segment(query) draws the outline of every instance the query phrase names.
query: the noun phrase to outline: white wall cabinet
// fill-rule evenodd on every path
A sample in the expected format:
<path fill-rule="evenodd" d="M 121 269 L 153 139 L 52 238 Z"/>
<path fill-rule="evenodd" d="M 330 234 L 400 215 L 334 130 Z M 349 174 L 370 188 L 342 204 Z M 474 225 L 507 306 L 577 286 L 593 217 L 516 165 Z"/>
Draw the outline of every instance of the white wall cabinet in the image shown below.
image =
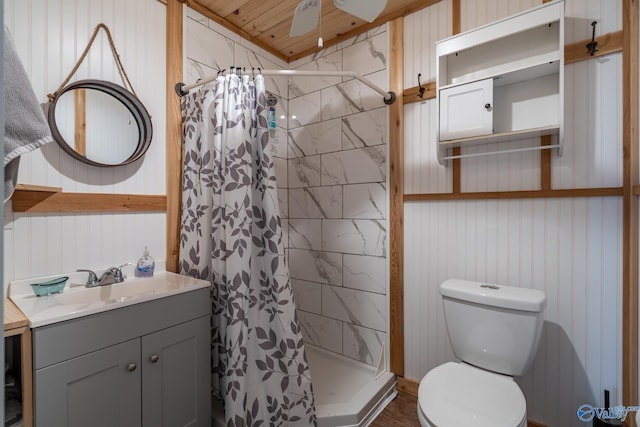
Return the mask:
<path fill-rule="evenodd" d="M 438 42 L 436 46 L 437 65 L 436 86 L 439 115 L 437 135 L 439 161 L 445 165 L 450 148 L 531 138 L 546 135 L 555 135 L 559 155 L 563 136 L 564 59 L 564 0 L 556 0 L 525 12 Z"/>
<path fill-rule="evenodd" d="M 486 79 L 475 82 L 453 86 L 440 91 L 440 140 L 447 140 L 493 134 L 493 79 Z"/>

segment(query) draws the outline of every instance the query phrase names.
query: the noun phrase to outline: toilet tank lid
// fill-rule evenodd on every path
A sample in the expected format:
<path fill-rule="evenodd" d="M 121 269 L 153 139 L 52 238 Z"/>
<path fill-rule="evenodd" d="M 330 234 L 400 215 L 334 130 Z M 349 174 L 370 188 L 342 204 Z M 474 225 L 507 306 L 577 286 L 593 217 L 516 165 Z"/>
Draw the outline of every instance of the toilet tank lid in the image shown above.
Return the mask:
<path fill-rule="evenodd" d="M 508 309 L 535 312 L 540 312 L 544 309 L 546 302 L 546 295 L 541 291 L 533 289 L 499 285 L 456 279 L 448 279 L 440 285 L 440 294 L 443 296 L 469 302 Z"/>

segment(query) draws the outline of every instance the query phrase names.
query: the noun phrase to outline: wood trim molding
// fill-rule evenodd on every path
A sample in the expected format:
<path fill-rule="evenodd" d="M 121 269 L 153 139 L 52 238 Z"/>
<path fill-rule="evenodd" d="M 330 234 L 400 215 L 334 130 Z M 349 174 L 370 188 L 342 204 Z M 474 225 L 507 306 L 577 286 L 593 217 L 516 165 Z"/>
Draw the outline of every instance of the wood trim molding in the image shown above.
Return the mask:
<path fill-rule="evenodd" d="M 419 381 L 403 377 L 397 377 L 397 390 L 404 393 L 408 394 L 417 398 L 418 396 Z"/>
<path fill-rule="evenodd" d="M 461 0 L 452 0 L 452 35 L 458 35 L 461 31 Z"/>
<path fill-rule="evenodd" d="M 167 204 L 167 197 L 162 195 L 126 194 L 82 193 L 72 193 L 45 191 L 37 191 L 16 189 L 12 198 L 13 212 L 46 213 L 56 212 L 75 213 L 124 212 L 165 212 Z"/>
<path fill-rule="evenodd" d="M 404 89 L 403 94 L 403 103 L 406 105 L 411 103 L 420 102 L 436 98 L 436 86 L 435 81 L 433 82 L 423 83 L 422 86 L 426 89 L 422 97 L 419 96 L 419 86 L 411 87 L 413 88 Z"/>
<path fill-rule="evenodd" d="M 639 31 L 638 27 L 639 11 L 638 0 L 623 0 L 623 107 L 623 194 L 623 223 L 622 310 L 622 404 L 626 406 L 638 405 L 638 261 L 639 203 L 632 191 L 638 186 L 638 145 L 639 141 L 638 126 L 639 122 L 638 91 L 638 41 Z M 635 423 L 634 417 L 628 417 L 625 424 L 633 427 Z"/>
<path fill-rule="evenodd" d="M 462 192 L 461 169 L 461 159 L 452 159 L 452 191 L 454 194 L 458 194 Z M 461 31 L 461 0 L 452 0 L 452 34 L 457 36 Z M 452 151 L 453 156 L 457 156 L 461 155 L 461 147 L 455 147 Z"/>
<path fill-rule="evenodd" d="M 166 82 L 166 185 L 167 191 L 166 210 L 167 214 L 166 219 L 167 223 L 166 238 L 166 271 L 178 272 L 180 227 L 181 217 L 181 188 L 182 166 L 182 140 L 180 100 L 174 90 L 174 84 L 183 81 L 183 4 L 176 0 L 168 0 L 166 14 L 166 34 L 171 36 L 166 38 Z"/>
<path fill-rule="evenodd" d="M 461 186 L 462 188 L 461 175 L 461 158 L 457 158 L 452 160 L 452 194 L 460 194 L 462 191 Z M 452 150 L 452 156 L 461 156 L 461 147 L 454 147 Z"/>
<path fill-rule="evenodd" d="M 390 207 L 389 211 L 390 271 L 390 307 L 389 311 L 390 323 L 390 370 L 400 376 L 404 376 L 404 202 L 403 198 L 404 190 L 404 110 L 403 97 L 398 97 L 397 101 L 389 107 L 389 155 Z M 392 21 L 389 26 L 390 52 L 389 68 L 390 90 L 401 93 L 404 85 L 404 18 L 400 17 Z"/>
<path fill-rule="evenodd" d="M 622 41 L 623 37 L 623 30 L 607 33 L 596 37 L 598 51 L 592 56 L 587 52 L 586 44 L 592 40 L 584 40 L 571 44 L 565 46 L 565 65 L 576 62 L 610 54 L 613 53 L 623 51 Z"/>
<path fill-rule="evenodd" d="M 541 190 L 552 190 L 552 179 L 551 154 L 551 150 L 547 149 L 540 151 L 540 163 L 541 169 L 540 173 L 541 179 Z M 540 137 L 541 146 L 548 146 L 552 144 L 550 135 Z"/>
<path fill-rule="evenodd" d="M 423 201 L 460 200 L 477 200 L 500 199 L 521 199 L 544 198 L 562 198 L 571 197 L 575 198 L 584 197 L 618 197 L 623 196 L 623 187 L 612 187 L 610 188 L 594 188 L 572 189 L 542 190 L 520 191 L 488 192 L 443 193 L 417 194 L 404 194 L 404 202 Z"/>

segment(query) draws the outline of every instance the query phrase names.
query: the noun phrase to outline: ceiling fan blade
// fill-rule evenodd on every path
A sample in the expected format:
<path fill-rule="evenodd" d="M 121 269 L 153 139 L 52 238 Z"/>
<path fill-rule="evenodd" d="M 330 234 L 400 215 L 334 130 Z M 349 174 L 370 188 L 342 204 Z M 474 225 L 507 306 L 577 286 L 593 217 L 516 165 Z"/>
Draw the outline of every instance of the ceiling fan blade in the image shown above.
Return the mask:
<path fill-rule="evenodd" d="M 374 21 L 384 9 L 387 3 L 387 0 L 334 0 L 334 3 L 337 8 L 368 22 Z"/>
<path fill-rule="evenodd" d="M 290 37 L 296 37 L 305 34 L 315 28 L 318 24 L 318 20 L 320 12 L 320 0 L 303 0 L 297 7 L 294 13 L 292 25 L 290 32 Z"/>

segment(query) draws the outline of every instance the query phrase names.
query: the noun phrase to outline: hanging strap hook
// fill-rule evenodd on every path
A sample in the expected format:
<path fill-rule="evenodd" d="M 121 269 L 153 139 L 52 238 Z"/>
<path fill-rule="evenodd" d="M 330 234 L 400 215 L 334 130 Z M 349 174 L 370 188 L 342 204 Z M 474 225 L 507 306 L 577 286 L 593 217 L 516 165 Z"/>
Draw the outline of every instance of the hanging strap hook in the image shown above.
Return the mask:
<path fill-rule="evenodd" d="M 426 88 L 422 86 L 421 81 L 421 73 L 418 73 L 418 87 L 419 85 L 418 97 L 422 99 L 424 95 Z"/>
<path fill-rule="evenodd" d="M 596 47 L 598 43 L 595 40 L 595 33 L 597 22 L 598 21 L 594 21 L 591 23 L 592 27 L 592 40 L 586 46 L 587 49 L 590 56 L 593 56 L 595 52 L 599 51 Z"/>

